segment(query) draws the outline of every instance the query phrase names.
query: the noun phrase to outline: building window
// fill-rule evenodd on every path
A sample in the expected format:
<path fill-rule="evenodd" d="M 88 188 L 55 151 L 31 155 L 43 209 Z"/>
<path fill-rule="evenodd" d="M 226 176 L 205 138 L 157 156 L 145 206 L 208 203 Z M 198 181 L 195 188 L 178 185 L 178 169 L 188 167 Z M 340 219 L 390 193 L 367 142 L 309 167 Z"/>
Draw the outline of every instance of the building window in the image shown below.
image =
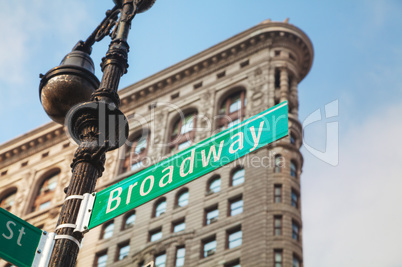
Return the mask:
<path fill-rule="evenodd" d="M 205 210 L 205 225 L 208 225 L 213 223 L 217 221 L 218 220 L 219 212 L 217 204 L 216 206 L 214 206 Z"/>
<path fill-rule="evenodd" d="M 172 232 L 176 233 L 182 231 L 186 230 L 185 229 L 185 220 L 184 218 L 180 220 L 172 223 Z"/>
<path fill-rule="evenodd" d="M 296 255 L 293 255 L 293 267 L 301 267 L 301 262 L 300 258 Z"/>
<path fill-rule="evenodd" d="M 122 260 L 128 256 L 130 248 L 130 245 L 128 243 L 124 243 L 126 244 L 119 245 L 118 259 L 117 259 L 118 261 Z"/>
<path fill-rule="evenodd" d="M 295 144 L 295 137 L 293 133 L 290 133 L 290 142 L 291 144 Z"/>
<path fill-rule="evenodd" d="M 96 254 L 95 263 L 96 263 L 95 266 L 98 267 L 106 267 L 107 257 L 107 251 L 106 251 Z"/>
<path fill-rule="evenodd" d="M 227 232 L 227 248 L 230 249 L 237 247 L 242 245 L 242 232 L 241 227 L 234 229 Z"/>
<path fill-rule="evenodd" d="M 184 118 L 180 118 L 174 125 L 171 133 L 170 140 L 170 152 L 175 153 L 188 147 L 191 145 L 195 137 L 196 112 L 185 114 Z"/>
<path fill-rule="evenodd" d="M 282 235 L 282 216 L 274 216 L 274 234 L 275 236 L 279 236 Z"/>
<path fill-rule="evenodd" d="M 186 266 L 184 265 L 185 261 L 185 247 L 178 247 L 176 251 L 176 263 L 175 267 L 177 267 Z"/>
<path fill-rule="evenodd" d="M 294 221 L 292 221 L 292 238 L 295 240 L 299 241 L 300 239 L 299 232 L 299 228 L 300 228 L 298 223 Z"/>
<path fill-rule="evenodd" d="M 136 217 L 136 213 L 134 212 L 132 212 L 125 216 L 125 218 L 123 228 L 123 230 L 131 227 L 135 224 Z"/>
<path fill-rule="evenodd" d="M 57 170 L 51 174 L 45 179 L 42 182 L 38 190 L 32 209 L 32 211 L 36 211 L 45 209 L 49 207 L 50 207 L 51 201 L 54 195 L 55 190 L 57 185 L 58 175 L 59 177 L 60 170 Z"/>
<path fill-rule="evenodd" d="M 99 239 L 105 239 L 109 238 L 113 236 L 114 224 L 114 222 L 112 221 L 104 225 L 101 233 L 101 238 Z"/>
<path fill-rule="evenodd" d="M 131 140 L 130 141 L 131 146 L 128 146 L 126 149 L 125 162 L 124 160 L 123 172 L 129 171 L 131 170 L 135 170 L 143 166 L 144 162 L 143 162 L 148 152 L 149 134 L 150 133 L 146 132 L 144 134 L 138 137 Z"/>
<path fill-rule="evenodd" d="M 183 189 L 185 190 L 182 190 L 178 193 L 176 201 L 176 206 L 179 207 L 183 207 L 188 205 L 189 199 L 189 193 L 188 189 Z"/>
<path fill-rule="evenodd" d="M 277 203 L 281 203 L 282 201 L 282 185 L 278 184 L 274 185 L 274 202 Z"/>
<path fill-rule="evenodd" d="M 232 186 L 236 186 L 241 184 L 244 183 L 245 177 L 245 170 L 243 168 L 235 171 L 232 176 L 231 182 Z"/>
<path fill-rule="evenodd" d="M 274 84 L 275 82 L 275 89 L 279 89 L 280 87 L 280 73 L 279 69 L 275 69 Z"/>
<path fill-rule="evenodd" d="M 291 194 L 291 204 L 293 207 L 297 208 L 299 207 L 298 198 L 299 200 L 298 193 L 293 189 L 292 189 Z"/>
<path fill-rule="evenodd" d="M 202 253 L 202 257 L 205 258 L 214 255 L 216 252 L 216 245 L 217 245 L 215 236 L 212 236 L 214 237 L 202 241 L 202 246 L 203 250 Z"/>
<path fill-rule="evenodd" d="M 167 199 L 163 198 L 159 200 L 155 203 L 154 210 L 154 216 L 152 217 L 158 217 L 162 215 L 166 212 L 166 208 L 167 204 L 166 205 L 166 200 Z"/>
<path fill-rule="evenodd" d="M 222 130 L 230 127 L 235 125 L 239 123 L 244 119 L 245 113 L 246 101 L 247 103 L 246 96 L 246 91 L 242 90 L 231 95 L 225 99 L 221 105 L 219 110 L 218 129 Z"/>
<path fill-rule="evenodd" d="M 212 179 L 211 179 L 208 185 L 208 192 L 206 193 L 210 194 L 219 192 L 221 188 L 221 179 L 220 177 L 216 177 Z"/>
<path fill-rule="evenodd" d="M 282 260 L 282 250 L 275 250 L 274 253 L 274 267 L 280 267 L 284 266 L 282 264 L 283 261 Z"/>
<path fill-rule="evenodd" d="M 242 196 L 238 197 L 229 201 L 230 212 L 229 214 L 230 216 L 234 216 L 243 212 L 243 203 Z"/>
<path fill-rule="evenodd" d="M 13 191 L 9 193 L 4 197 L 1 199 L 0 203 L 0 207 L 8 211 L 10 211 L 14 203 L 16 195 L 17 190 L 13 190 Z"/>
<path fill-rule="evenodd" d="M 276 155 L 275 158 L 275 163 L 274 172 L 277 173 L 278 173 L 282 172 L 283 161 L 283 157 L 280 155 Z"/>
<path fill-rule="evenodd" d="M 166 255 L 164 252 L 163 254 L 159 254 L 159 255 L 155 257 L 155 267 L 165 267 L 166 265 Z"/>
<path fill-rule="evenodd" d="M 290 173 L 292 177 L 296 177 L 297 173 L 297 169 L 296 164 L 294 160 L 293 159 L 290 163 Z"/>
<path fill-rule="evenodd" d="M 230 262 L 224 265 L 224 267 L 241 267 L 240 262 L 240 260 L 238 259 L 235 260 Z"/>
<path fill-rule="evenodd" d="M 152 242 L 156 241 L 162 238 L 162 228 L 158 228 L 158 229 L 153 230 L 149 232 L 149 241 Z"/>

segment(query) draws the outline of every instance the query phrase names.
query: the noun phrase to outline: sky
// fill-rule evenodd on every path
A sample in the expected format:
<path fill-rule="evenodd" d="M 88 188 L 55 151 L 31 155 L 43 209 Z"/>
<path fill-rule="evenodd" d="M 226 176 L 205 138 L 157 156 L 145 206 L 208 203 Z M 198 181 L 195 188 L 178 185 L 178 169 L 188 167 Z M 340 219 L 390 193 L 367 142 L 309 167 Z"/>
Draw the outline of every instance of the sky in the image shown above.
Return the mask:
<path fill-rule="evenodd" d="M 303 229 L 304 266 L 313 267 L 349 266 L 388 267 L 402 266 L 402 195 L 399 191 L 402 186 L 402 153 L 399 148 L 402 132 L 400 116 L 402 108 L 402 1 L 396 0 L 347 0 L 327 1 L 209 0 L 199 1 L 179 0 L 157 1 L 152 8 L 134 19 L 129 37 L 130 51 L 128 73 L 121 79 L 120 88 L 128 86 L 210 47 L 269 18 L 275 21 L 283 21 L 287 18 L 308 35 L 314 45 L 314 59 L 311 71 L 299 85 L 300 119 L 304 124 L 304 145 L 302 149 L 304 164 L 301 182 Z M 50 122 L 39 101 L 39 75 L 58 65 L 63 57 L 70 51 L 78 40 L 86 38 L 104 17 L 105 11 L 113 6 L 112 1 L 87 0 L 19 1 L 0 0 L 0 11 L 2 36 L 0 46 L 0 144 Z M 101 77 L 99 64 L 107 49 L 109 38 L 95 44 L 92 56 L 95 63 L 97 76 Z"/>

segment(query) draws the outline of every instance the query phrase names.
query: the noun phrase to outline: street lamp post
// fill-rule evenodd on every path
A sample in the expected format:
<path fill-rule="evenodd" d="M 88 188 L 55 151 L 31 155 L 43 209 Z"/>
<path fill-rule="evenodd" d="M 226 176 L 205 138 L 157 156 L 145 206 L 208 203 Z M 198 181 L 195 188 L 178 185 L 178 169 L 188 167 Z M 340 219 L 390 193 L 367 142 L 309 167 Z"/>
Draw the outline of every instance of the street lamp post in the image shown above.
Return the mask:
<path fill-rule="evenodd" d="M 126 118 L 119 108 L 120 101 L 117 91 L 120 77 L 128 71 L 127 56 L 129 49 L 127 38 L 132 20 L 136 14 L 147 10 L 154 4 L 155 0 L 114 0 L 115 5 L 113 9 L 106 12 L 106 17 L 85 42 L 80 40 L 72 51 L 64 58 L 60 66 L 54 68 L 44 75 L 41 75 L 40 96 L 43 107 L 52 120 L 62 124 L 65 122 L 70 135 L 79 146 L 75 152 L 72 164 L 72 176 L 69 186 L 65 189 L 66 195 L 56 227 L 56 239 L 49 266 L 75 266 L 83 233 L 74 231 L 78 213 L 83 194 L 94 192 L 97 178 L 101 177 L 104 170 L 105 153 L 119 147 L 124 144 L 128 135 L 128 123 Z M 101 82 L 95 77 L 93 63 L 90 57 L 91 48 L 94 43 L 103 39 L 106 35 L 110 35 L 112 39 L 105 57 L 102 60 L 101 66 L 103 74 Z"/>

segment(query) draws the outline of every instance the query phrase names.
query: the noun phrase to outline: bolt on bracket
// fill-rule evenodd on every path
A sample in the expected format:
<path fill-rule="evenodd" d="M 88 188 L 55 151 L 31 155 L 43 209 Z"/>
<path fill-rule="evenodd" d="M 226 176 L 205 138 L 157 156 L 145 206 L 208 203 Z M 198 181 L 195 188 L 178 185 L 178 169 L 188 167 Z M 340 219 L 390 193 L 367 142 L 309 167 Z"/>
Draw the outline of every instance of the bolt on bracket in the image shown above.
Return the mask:
<path fill-rule="evenodd" d="M 81 232 L 83 233 L 88 232 L 89 221 L 91 216 L 94 204 L 96 193 L 86 193 L 82 196 L 84 197 L 81 203 L 76 222 L 76 227 L 73 232 Z"/>
<path fill-rule="evenodd" d="M 54 247 L 55 239 L 55 233 L 48 233 L 44 231 L 43 230 L 41 238 L 38 245 L 32 266 L 35 267 L 47 267 L 49 264 L 50 258 Z"/>

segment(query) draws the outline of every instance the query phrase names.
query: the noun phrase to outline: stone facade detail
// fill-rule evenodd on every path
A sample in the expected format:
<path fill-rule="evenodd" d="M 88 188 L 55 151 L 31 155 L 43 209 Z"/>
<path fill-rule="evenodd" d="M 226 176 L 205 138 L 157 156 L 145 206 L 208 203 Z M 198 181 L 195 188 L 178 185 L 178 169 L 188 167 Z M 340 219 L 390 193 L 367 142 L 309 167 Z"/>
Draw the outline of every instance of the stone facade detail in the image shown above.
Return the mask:
<path fill-rule="evenodd" d="M 200 141 L 219 131 L 216 117 L 222 104 L 234 92 L 245 91 L 247 102 L 245 108 L 245 119 L 286 100 L 289 104 L 289 136 L 251 153 L 234 163 L 222 167 L 184 186 L 189 190 L 189 204 L 184 207 L 177 207 L 177 198 L 180 188 L 166 194 L 166 210 L 164 214 L 155 218 L 152 214 L 159 199 L 153 200 L 135 209 L 136 217 L 134 225 L 125 229 L 126 214 L 114 218 L 113 236 L 102 240 L 103 226 L 99 226 L 86 233 L 79 255 L 77 267 L 94 266 L 98 256 L 107 254 L 107 266 L 139 266 L 162 254 L 166 254 L 166 267 L 175 266 L 177 248 L 185 248 L 185 266 L 226 267 L 238 262 L 244 267 L 274 266 L 275 253 L 281 252 L 282 266 L 292 266 L 294 259 L 303 262 L 300 182 L 303 163 L 303 158 L 299 150 L 302 143 L 302 127 L 298 117 L 298 83 L 309 73 L 313 58 L 313 47 L 308 37 L 300 29 L 286 22 L 274 22 L 267 20 L 192 57 L 119 91 L 122 111 L 127 115 L 130 127 L 130 136 L 138 135 L 145 127 L 149 133 L 147 156 L 155 162 L 171 155 L 167 145 L 179 110 L 195 112 L 197 116 L 194 142 Z M 11 192 L 16 192 L 15 204 L 10 208 L 12 213 L 49 232 L 53 232 L 71 175 L 70 166 L 76 146 L 68 140 L 62 127 L 50 123 L 0 146 L 0 201 Z M 96 192 L 101 190 L 146 168 L 142 167 L 122 173 L 126 145 L 117 150 L 107 153 L 104 173 L 97 183 Z M 49 207 L 32 212 L 32 206 L 44 176 L 52 169 L 60 170 L 54 195 Z M 228 248 L 228 235 L 237 228 L 242 230 L 242 241 L 240 247 Z M 218 221 L 205 226 L 205 211 L 214 206 L 219 210 Z M 237 199 L 243 199 L 243 213 L 230 217 L 230 202 Z M 240 168 L 244 168 L 245 182 L 236 186 L 231 186 L 232 176 Z M 203 244 L 210 240 L 216 240 L 215 253 L 203 258 Z M 208 185 L 216 176 L 221 178 L 220 192 L 212 193 L 208 190 Z M 128 243 L 130 247 L 128 257 L 118 261 L 119 248 Z M 173 233 L 173 224 L 185 219 L 185 231 Z M 156 229 L 160 229 L 163 237 L 157 241 L 150 242 L 150 233 Z M 281 218 L 281 234 L 275 234 L 275 218 Z M 277 187 L 280 187 L 280 201 L 275 201 L 278 197 Z M 5 262 L 0 260 L 0 266 L 5 266 Z M 275 167 L 279 161 L 280 169 Z M 281 155 L 280 161 L 275 157 Z"/>

